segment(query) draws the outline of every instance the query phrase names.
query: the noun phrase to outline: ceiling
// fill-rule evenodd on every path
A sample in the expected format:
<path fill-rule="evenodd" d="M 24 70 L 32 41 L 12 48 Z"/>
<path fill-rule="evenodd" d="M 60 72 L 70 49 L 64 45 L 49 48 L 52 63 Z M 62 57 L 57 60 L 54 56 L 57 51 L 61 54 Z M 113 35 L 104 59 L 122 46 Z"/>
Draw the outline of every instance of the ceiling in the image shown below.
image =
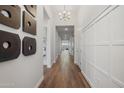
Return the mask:
<path fill-rule="evenodd" d="M 55 24 L 58 25 L 74 25 L 75 22 L 75 18 L 77 17 L 75 17 L 79 9 L 79 6 L 75 5 L 65 5 L 65 10 L 70 12 L 71 14 L 71 19 L 68 21 L 64 21 L 60 20 L 59 15 L 58 15 L 61 11 L 62 13 L 64 9 L 64 5 L 52 5 L 51 7 L 50 5 L 51 12 L 52 10 L 52 15 L 54 16 Z"/>
<path fill-rule="evenodd" d="M 57 29 L 58 34 L 61 38 L 63 40 L 68 40 L 72 37 L 74 37 L 74 26 L 56 26 L 56 31 Z"/>
<path fill-rule="evenodd" d="M 78 11 L 76 10 L 80 7 L 76 5 L 52 5 L 53 6 L 49 6 L 55 11 L 53 12 L 59 12 L 64 10 L 64 6 L 65 6 L 65 9 L 72 12 L 72 13 L 76 11 Z"/>

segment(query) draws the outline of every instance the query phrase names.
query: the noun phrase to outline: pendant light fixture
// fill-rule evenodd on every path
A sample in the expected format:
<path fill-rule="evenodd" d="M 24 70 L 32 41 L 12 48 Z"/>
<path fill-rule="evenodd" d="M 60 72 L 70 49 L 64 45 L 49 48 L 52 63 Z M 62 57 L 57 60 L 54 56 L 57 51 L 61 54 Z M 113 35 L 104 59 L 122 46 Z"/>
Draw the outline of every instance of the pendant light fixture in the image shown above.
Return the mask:
<path fill-rule="evenodd" d="M 71 17 L 71 12 L 67 10 L 66 11 L 66 6 L 64 4 L 64 10 L 58 13 L 59 17 L 59 19 L 65 21 L 69 21 Z"/>

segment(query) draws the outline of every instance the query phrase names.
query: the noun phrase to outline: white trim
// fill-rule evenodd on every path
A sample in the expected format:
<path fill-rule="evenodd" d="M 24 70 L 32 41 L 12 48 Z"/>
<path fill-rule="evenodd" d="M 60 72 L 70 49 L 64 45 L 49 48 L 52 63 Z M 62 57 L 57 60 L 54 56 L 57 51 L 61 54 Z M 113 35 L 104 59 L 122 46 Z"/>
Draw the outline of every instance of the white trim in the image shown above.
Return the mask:
<path fill-rule="evenodd" d="M 101 14 L 96 17 L 92 22 L 91 20 L 91 23 L 86 26 L 81 30 L 86 31 L 90 28 L 101 20 L 113 11 L 120 6 L 116 5 L 112 5 L 114 6 L 108 6 L 104 11 L 103 10 Z"/>
<path fill-rule="evenodd" d="M 77 30 L 83 30 L 85 29 L 97 20 L 103 13 L 111 7 L 111 5 L 107 5 L 96 17 L 87 24 L 85 25 L 87 26 L 81 27 Z M 85 31 L 81 31 L 83 32 Z"/>
<path fill-rule="evenodd" d="M 124 87 L 124 83 L 118 79 L 112 76 L 111 77 L 112 82 L 116 84 L 118 86 L 122 88 Z"/>
<path fill-rule="evenodd" d="M 112 5 L 108 5 L 107 8 L 106 6 L 104 10 L 100 12 L 101 13 L 97 15 L 94 19 L 89 22 L 89 24 L 88 24 L 83 28 L 81 29 L 86 29 L 87 28 L 95 22 L 98 18 L 104 14 L 104 12 L 106 12 L 111 6 Z"/>
<path fill-rule="evenodd" d="M 111 82 L 117 85 L 118 87 L 122 87 L 123 88 L 124 87 L 124 83 L 115 77 L 108 75 L 110 74 L 106 72 L 95 65 L 87 61 L 87 63 L 93 67 L 95 69 L 106 76 L 107 77 L 111 79 L 109 80 L 113 81 Z M 88 82 L 91 86 L 92 88 L 93 86 L 93 82 L 92 84 L 89 78 L 88 80 L 88 78 L 84 72 L 82 71 L 81 71 L 84 76 Z"/>
<path fill-rule="evenodd" d="M 91 83 L 90 78 L 89 80 L 87 76 L 82 70 L 81 73 L 82 73 L 84 77 L 87 81 L 91 88 L 94 88 L 94 86 L 92 82 Z"/>
<path fill-rule="evenodd" d="M 82 29 L 82 27 L 77 30 L 84 32 L 86 31 L 94 25 L 105 17 L 117 8 L 120 6 L 118 5 L 109 5 L 102 11 L 101 12 L 101 13 L 92 20 L 88 23 L 90 24 L 88 24 L 84 27 Z"/>
<path fill-rule="evenodd" d="M 105 71 L 96 65 L 92 63 L 87 61 L 87 65 L 88 64 L 94 68 L 101 73 L 108 77 L 109 75 L 109 73 Z"/>
<path fill-rule="evenodd" d="M 43 75 L 38 82 L 36 84 L 34 88 L 39 88 L 40 85 L 43 80 Z"/>
<path fill-rule="evenodd" d="M 124 46 L 124 40 L 118 40 L 110 42 L 112 43 L 112 46 Z"/>

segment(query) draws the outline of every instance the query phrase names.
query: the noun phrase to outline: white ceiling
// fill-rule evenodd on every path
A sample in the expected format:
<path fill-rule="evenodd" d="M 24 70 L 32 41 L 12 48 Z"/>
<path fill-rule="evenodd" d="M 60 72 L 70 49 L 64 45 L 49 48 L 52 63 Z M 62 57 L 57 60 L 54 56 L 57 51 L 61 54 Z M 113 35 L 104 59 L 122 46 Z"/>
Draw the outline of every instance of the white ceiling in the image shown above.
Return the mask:
<path fill-rule="evenodd" d="M 79 6 L 75 5 L 67 5 L 65 6 L 65 10 L 72 12 L 71 13 L 71 20 L 69 21 L 63 21 L 59 19 L 59 17 L 58 13 L 63 11 L 64 9 L 64 5 L 51 5 L 50 8 L 52 12 L 53 18 L 54 16 L 55 24 L 58 25 L 74 25 L 75 21 L 76 15 L 79 9 Z"/>
<path fill-rule="evenodd" d="M 74 37 L 74 26 L 56 26 L 56 29 L 58 33 L 62 40 L 68 40 L 72 37 Z"/>
<path fill-rule="evenodd" d="M 74 5 L 65 5 L 65 9 L 72 12 L 72 13 L 76 12 L 79 7 L 80 6 Z M 51 5 L 53 6 L 49 6 L 53 9 L 53 11 L 58 13 L 59 12 L 64 10 L 64 5 Z"/>

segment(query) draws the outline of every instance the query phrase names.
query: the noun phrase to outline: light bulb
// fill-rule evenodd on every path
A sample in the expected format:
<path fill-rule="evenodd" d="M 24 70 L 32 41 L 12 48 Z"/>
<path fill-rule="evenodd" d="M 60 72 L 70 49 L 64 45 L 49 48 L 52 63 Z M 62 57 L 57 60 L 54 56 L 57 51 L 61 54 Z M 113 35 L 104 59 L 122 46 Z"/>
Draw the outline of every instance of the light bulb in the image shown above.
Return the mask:
<path fill-rule="evenodd" d="M 70 15 L 72 13 L 68 12 L 67 14 Z"/>
<path fill-rule="evenodd" d="M 66 11 L 64 9 L 63 14 L 66 14 Z"/>
<path fill-rule="evenodd" d="M 59 16 L 63 15 L 61 14 L 63 13 L 58 13 Z"/>

